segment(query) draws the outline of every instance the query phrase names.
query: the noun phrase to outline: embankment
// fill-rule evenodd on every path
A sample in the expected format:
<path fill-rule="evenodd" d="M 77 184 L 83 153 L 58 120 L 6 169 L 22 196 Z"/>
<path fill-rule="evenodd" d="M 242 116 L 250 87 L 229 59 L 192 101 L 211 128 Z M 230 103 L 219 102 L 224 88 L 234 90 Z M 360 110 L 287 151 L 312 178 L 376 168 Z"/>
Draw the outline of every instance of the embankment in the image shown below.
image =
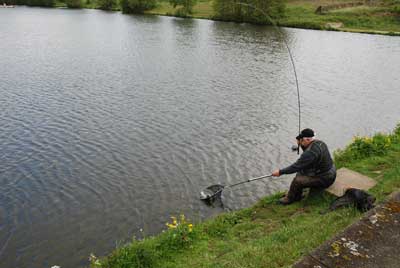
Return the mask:
<path fill-rule="evenodd" d="M 156 236 L 147 238 L 143 240 L 136 240 L 129 244 L 117 249 L 108 256 L 99 259 L 92 255 L 92 267 L 139 267 L 144 268 L 167 267 L 272 267 L 289 267 L 296 261 L 361 217 L 362 214 L 353 208 L 343 208 L 321 216 L 320 212 L 326 210 L 334 198 L 325 193 L 306 198 L 300 202 L 287 206 L 281 206 L 276 204 L 279 194 L 262 199 L 252 207 L 235 212 L 225 213 L 217 217 L 198 224 L 193 224 L 182 216 L 172 218 L 166 227 L 166 231 Z M 370 190 L 379 203 L 395 190 L 400 188 L 400 124 L 391 134 L 377 134 L 371 137 L 357 137 L 344 149 L 335 153 L 335 162 L 338 167 L 344 166 L 369 176 L 377 181 L 377 185 Z"/>

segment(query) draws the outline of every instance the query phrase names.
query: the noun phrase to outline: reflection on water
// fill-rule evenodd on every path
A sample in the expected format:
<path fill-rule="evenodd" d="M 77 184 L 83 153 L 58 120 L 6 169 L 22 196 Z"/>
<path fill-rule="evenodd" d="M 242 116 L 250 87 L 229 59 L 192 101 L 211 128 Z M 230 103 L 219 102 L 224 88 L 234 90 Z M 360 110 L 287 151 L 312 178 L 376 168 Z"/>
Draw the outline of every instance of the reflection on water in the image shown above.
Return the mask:
<path fill-rule="evenodd" d="M 171 214 L 183 213 L 197 221 L 222 211 L 200 203 L 199 190 L 214 183 L 228 184 L 269 173 L 273 168 L 287 165 L 298 156 L 290 152 L 291 142 L 297 131 L 297 103 L 293 72 L 282 38 L 273 28 L 240 24 L 150 16 L 133 16 L 90 10 L 63 10 L 19 7 L 11 10 L 0 10 L 0 95 L 1 148 L 0 183 L 0 267 L 49 267 L 56 264 L 62 267 L 75 267 L 86 264 L 89 253 L 106 254 L 118 244 L 140 234 L 141 227 L 147 235 L 159 232 Z M 303 109 L 303 125 L 315 128 L 318 134 L 333 148 L 345 145 L 353 135 L 392 129 L 398 120 L 399 85 L 400 39 L 392 37 L 287 29 L 282 30 L 294 54 L 299 76 Z M 290 177 L 261 181 L 224 191 L 224 202 L 231 210 L 250 205 L 263 196 L 286 188 Z"/>

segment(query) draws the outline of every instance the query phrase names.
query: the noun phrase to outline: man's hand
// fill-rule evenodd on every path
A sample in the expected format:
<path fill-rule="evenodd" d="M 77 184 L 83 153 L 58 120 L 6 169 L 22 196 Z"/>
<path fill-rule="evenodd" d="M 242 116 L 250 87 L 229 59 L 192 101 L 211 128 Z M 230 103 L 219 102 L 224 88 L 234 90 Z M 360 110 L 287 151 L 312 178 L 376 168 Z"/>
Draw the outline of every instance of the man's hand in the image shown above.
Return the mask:
<path fill-rule="evenodd" d="M 272 173 L 272 176 L 277 177 L 281 176 L 280 175 L 280 171 L 278 170 L 280 169 L 276 170 Z"/>

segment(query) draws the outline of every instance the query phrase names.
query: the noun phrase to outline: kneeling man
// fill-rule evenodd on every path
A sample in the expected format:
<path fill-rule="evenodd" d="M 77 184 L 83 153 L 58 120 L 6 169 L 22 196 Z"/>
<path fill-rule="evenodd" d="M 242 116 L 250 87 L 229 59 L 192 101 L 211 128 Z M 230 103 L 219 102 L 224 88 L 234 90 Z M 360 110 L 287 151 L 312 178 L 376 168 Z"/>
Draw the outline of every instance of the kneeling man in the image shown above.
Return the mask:
<path fill-rule="evenodd" d="M 303 152 L 298 160 L 293 164 L 285 168 L 277 170 L 272 173 L 273 176 L 278 177 L 284 174 L 289 174 L 296 173 L 296 175 L 290 186 L 290 188 L 286 196 L 280 199 L 280 203 L 285 205 L 301 200 L 303 188 L 313 188 L 322 189 L 327 188 L 334 183 L 336 176 L 336 169 L 326 144 L 322 141 L 315 139 L 313 130 L 308 128 L 301 131 L 301 133 L 296 137 L 298 145 L 302 148 Z"/>

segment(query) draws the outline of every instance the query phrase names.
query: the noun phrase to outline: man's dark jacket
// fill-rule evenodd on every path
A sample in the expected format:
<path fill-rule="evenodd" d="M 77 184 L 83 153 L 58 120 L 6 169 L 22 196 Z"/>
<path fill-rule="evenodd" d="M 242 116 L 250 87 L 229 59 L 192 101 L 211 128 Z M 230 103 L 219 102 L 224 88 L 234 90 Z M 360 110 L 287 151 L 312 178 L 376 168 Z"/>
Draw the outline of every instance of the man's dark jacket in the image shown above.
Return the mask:
<path fill-rule="evenodd" d="M 336 177 L 336 169 L 334 165 L 327 146 L 323 141 L 318 140 L 314 140 L 305 150 L 297 161 L 293 164 L 285 168 L 280 170 L 280 175 L 287 174 L 298 173 L 302 175 L 321 178 L 328 185 L 332 184 Z"/>

